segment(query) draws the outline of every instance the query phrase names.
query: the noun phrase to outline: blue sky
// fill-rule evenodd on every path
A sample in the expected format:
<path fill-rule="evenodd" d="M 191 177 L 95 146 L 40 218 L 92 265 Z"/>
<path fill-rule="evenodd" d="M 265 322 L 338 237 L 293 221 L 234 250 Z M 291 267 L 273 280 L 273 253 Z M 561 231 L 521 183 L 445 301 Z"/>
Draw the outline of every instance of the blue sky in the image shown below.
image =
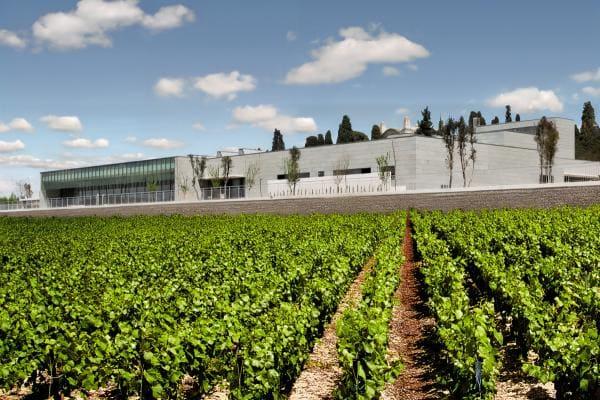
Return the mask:
<path fill-rule="evenodd" d="M 302 145 L 306 136 L 331 129 L 335 137 L 342 114 L 350 115 L 354 129 L 369 133 L 372 125 L 383 121 L 389 126 L 400 126 L 405 114 L 416 124 L 421 109 L 429 105 L 434 119 L 481 110 L 488 121 L 495 115 L 503 117 L 503 105 L 509 101 L 523 119 L 545 115 L 562 116 L 579 121 L 584 100 L 600 104 L 600 56 L 595 39 L 600 37 L 600 3 L 596 1 L 459 1 L 404 2 L 396 1 L 298 1 L 84 0 L 0 1 L 0 193 L 13 192 L 16 179 L 30 180 L 37 189 L 41 170 L 169 155 L 210 154 L 225 146 L 270 147 L 273 126 L 281 128 L 287 145 Z"/>

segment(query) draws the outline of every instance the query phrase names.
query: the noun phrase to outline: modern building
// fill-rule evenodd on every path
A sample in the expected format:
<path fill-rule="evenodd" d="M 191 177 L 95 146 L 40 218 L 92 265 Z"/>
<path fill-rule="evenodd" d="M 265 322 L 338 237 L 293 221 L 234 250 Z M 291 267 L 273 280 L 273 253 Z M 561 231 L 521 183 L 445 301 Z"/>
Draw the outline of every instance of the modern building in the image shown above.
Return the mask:
<path fill-rule="evenodd" d="M 295 188 L 288 184 L 285 165 L 290 151 L 275 151 L 243 150 L 223 152 L 214 157 L 182 156 L 47 172 L 41 174 L 41 206 L 95 205 L 153 201 L 191 201 L 230 198 L 254 198 L 296 195 L 324 195 L 351 192 L 393 191 L 449 188 L 450 180 L 446 151 L 441 137 L 427 137 L 407 131 L 374 141 L 319 146 L 300 149 L 300 179 Z M 476 127 L 476 161 L 467 168 L 464 181 L 458 154 L 454 158 L 452 187 L 534 184 L 540 181 L 539 157 L 534 137 L 538 120 L 532 120 Z M 551 118 L 559 132 L 559 142 L 551 176 L 543 179 L 553 182 L 591 180 L 600 179 L 600 163 L 575 160 L 574 121 L 561 118 Z"/>

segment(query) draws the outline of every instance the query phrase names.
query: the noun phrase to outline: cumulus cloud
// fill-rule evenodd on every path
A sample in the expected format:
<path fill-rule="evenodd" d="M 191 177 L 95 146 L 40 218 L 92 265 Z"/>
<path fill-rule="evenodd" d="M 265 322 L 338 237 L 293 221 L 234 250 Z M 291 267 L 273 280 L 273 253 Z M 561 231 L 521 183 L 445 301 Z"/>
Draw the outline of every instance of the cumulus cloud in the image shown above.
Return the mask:
<path fill-rule="evenodd" d="M 15 151 L 24 149 L 25 147 L 24 143 L 20 140 L 15 140 L 17 141 L 10 142 L 4 141 L 0 141 L 0 152 L 13 152 Z"/>
<path fill-rule="evenodd" d="M 0 29 L 0 45 L 2 45 L 20 49 L 25 47 L 27 43 L 26 40 L 21 37 L 17 34 L 11 31 L 3 29 Z"/>
<path fill-rule="evenodd" d="M 340 29 L 339 34 L 342 39 L 338 41 L 331 40 L 321 47 L 312 52 L 313 61 L 308 62 L 290 70 L 287 74 L 285 82 L 289 84 L 309 84 L 336 83 L 355 78 L 363 74 L 369 64 L 394 63 L 410 62 L 419 58 L 428 57 L 430 53 L 425 47 L 409 40 L 405 37 L 395 33 L 381 32 L 376 36 L 360 27 L 348 27 Z"/>
<path fill-rule="evenodd" d="M 229 73 L 217 73 L 195 78 L 194 87 L 214 98 L 221 98 L 225 97 L 229 100 L 236 98 L 238 92 L 251 91 L 256 88 L 256 81 L 254 77 L 250 75 L 240 74 L 240 71 L 233 71 Z"/>
<path fill-rule="evenodd" d="M 0 133 L 12 131 L 33 132 L 33 126 L 24 118 L 15 118 L 7 124 L 0 121 Z"/>
<path fill-rule="evenodd" d="M 295 41 L 297 38 L 297 34 L 293 31 L 288 31 L 286 34 L 286 39 L 291 42 L 291 41 Z"/>
<path fill-rule="evenodd" d="M 47 45 L 52 48 L 63 50 L 81 49 L 91 45 L 110 47 L 112 43 L 109 33 L 129 26 L 140 25 L 155 31 L 177 27 L 196 18 L 193 11 L 182 5 L 167 6 L 160 9 L 155 15 L 146 14 L 138 5 L 138 0 L 117 0 L 113 1 L 99 0 L 80 0 L 73 11 L 49 13 L 39 18 L 32 26 L 33 35 L 39 43 Z"/>
<path fill-rule="evenodd" d="M 598 97 L 600 96 L 600 87 L 591 87 L 587 86 L 589 87 L 584 87 L 582 90 L 582 92 L 591 96 Z"/>
<path fill-rule="evenodd" d="M 487 101 L 488 105 L 495 107 L 503 107 L 510 104 L 514 111 L 521 112 L 531 112 L 547 110 L 554 112 L 559 112 L 563 110 L 563 104 L 557 96 L 552 90 L 541 90 L 535 87 L 528 87 L 524 88 L 519 88 L 509 92 L 501 93 Z"/>
<path fill-rule="evenodd" d="M 63 143 L 66 147 L 77 148 L 84 148 L 88 149 L 101 148 L 105 148 L 109 146 L 109 140 L 102 138 L 100 138 L 94 141 L 86 138 L 75 138 L 75 139 L 64 141 Z"/>
<path fill-rule="evenodd" d="M 593 81 L 600 81 L 600 67 L 596 70 L 586 71 L 572 75 L 571 78 L 577 82 L 581 83 Z"/>
<path fill-rule="evenodd" d="M 56 131 L 76 133 L 83 131 L 83 126 L 81 122 L 77 116 L 64 116 L 48 115 L 41 118 L 42 122 L 46 123 L 49 129 Z"/>
<path fill-rule="evenodd" d="M 400 75 L 400 71 L 396 68 L 391 66 L 384 66 L 382 70 L 383 75 L 386 76 L 396 76 Z"/>
<path fill-rule="evenodd" d="M 151 138 L 143 141 L 143 145 L 147 147 L 162 149 L 171 149 L 180 147 L 184 144 L 178 141 L 162 138 Z"/>
<path fill-rule="evenodd" d="M 180 97 L 183 95 L 185 79 L 175 78 L 160 78 L 153 88 L 156 94 L 162 97 Z"/>
<path fill-rule="evenodd" d="M 39 169 L 57 169 L 74 168 L 84 166 L 85 164 L 78 161 L 58 161 L 50 159 L 43 159 L 30 155 L 14 155 L 12 156 L 0 156 L 0 165 L 17 166 L 34 168 Z"/>
<path fill-rule="evenodd" d="M 317 126 L 313 118 L 309 117 L 295 117 L 279 114 L 277 108 L 271 105 L 259 105 L 257 106 L 252 106 L 236 107 L 233 111 L 233 121 L 237 124 L 248 124 L 259 127 L 268 131 L 279 129 L 287 133 L 297 133 L 314 132 L 317 130 Z"/>
<path fill-rule="evenodd" d="M 397 109 L 396 108 L 395 113 L 401 115 L 405 115 L 409 113 L 411 111 L 407 108 L 401 107 Z"/>
<path fill-rule="evenodd" d="M 204 125 L 201 122 L 197 122 L 192 125 L 193 130 L 194 129 L 200 131 L 204 131 L 206 129 Z"/>

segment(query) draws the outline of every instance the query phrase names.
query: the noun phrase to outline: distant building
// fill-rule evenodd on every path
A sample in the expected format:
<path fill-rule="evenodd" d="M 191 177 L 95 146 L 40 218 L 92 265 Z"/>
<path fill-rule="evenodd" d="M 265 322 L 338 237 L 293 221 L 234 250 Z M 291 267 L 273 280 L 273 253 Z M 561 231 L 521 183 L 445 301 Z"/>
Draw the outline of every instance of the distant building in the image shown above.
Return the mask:
<path fill-rule="evenodd" d="M 286 195 L 290 190 L 284 165 L 289 156 L 289 151 L 264 151 L 243 149 L 222 151 L 215 157 L 207 157 L 203 171 L 200 156 L 181 156 L 56 171 L 41 172 L 41 206 L 117 204 L 145 201 L 190 201 L 220 198 L 254 198 Z M 386 138 L 380 140 L 303 148 L 299 162 L 301 179 L 296 188 L 304 195 L 332 194 L 332 187 L 345 192 L 380 190 L 382 185 L 379 179 L 377 157 L 387 156 L 389 164 L 386 168 L 386 188 L 395 190 L 438 189 L 448 186 L 449 177 L 446 161 L 446 151 L 441 137 L 416 135 L 409 119 L 405 117 L 403 129 L 397 130 L 385 129 Z M 539 160 L 534 136 L 538 120 L 532 120 L 476 127 L 476 161 L 474 171 L 467 172 L 470 186 L 489 186 L 539 183 Z M 574 121 L 561 118 L 550 118 L 556 125 L 560 136 L 552 176 L 545 179 L 556 182 L 596 179 L 600 176 L 600 163 L 575 160 Z M 463 187 L 459 157 L 455 157 L 453 187 Z M 232 161 L 229 176 L 225 177 L 221 169 L 221 157 L 229 155 Z"/>

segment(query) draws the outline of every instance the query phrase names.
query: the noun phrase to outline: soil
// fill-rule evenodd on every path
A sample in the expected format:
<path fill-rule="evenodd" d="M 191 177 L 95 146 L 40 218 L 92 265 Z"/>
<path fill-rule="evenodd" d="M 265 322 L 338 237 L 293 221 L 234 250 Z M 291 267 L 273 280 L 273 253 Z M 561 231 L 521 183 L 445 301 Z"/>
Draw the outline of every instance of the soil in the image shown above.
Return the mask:
<path fill-rule="evenodd" d="M 375 259 L 371 258 L 365 265 L 345 295 L 331 321 L 325 328 L 323 335 L 315 345 L 303 371 L 295 382 L 289 397 L 290 400 L 305 400 L 332 399 L 335 390 L 342 376 L 342 370 L 339 363 L 336 346 L 337 342 L 336 323 L 346 309 L 355 305 L 360 301 L 362 284 L 374 265 Z"/>
<path fill-rule="evenodd" d="M 421 291 L 419 272 L 419 263 L 415 261 L 414 252 L 414 245 L 411 234 L 410 220 L 407 218 L 403 244 L 405 262 L 401 269 L 401 283 L 394 296 L 397 302 L 392 312 L 392 318 L 390 322 L 389 357 L 400 359 L 405 367 L 396 381 L 386 386 L 381 396 L 382 400 L 399 399 L 411 400 L 438 399 L 446 396 L 435 385 L 435 379 L 437 372 L 437 363 L 432 357 L 433 346 L 431 339 L 435 325 L 435 320 L 428 312 L 424 295 Z"/>

